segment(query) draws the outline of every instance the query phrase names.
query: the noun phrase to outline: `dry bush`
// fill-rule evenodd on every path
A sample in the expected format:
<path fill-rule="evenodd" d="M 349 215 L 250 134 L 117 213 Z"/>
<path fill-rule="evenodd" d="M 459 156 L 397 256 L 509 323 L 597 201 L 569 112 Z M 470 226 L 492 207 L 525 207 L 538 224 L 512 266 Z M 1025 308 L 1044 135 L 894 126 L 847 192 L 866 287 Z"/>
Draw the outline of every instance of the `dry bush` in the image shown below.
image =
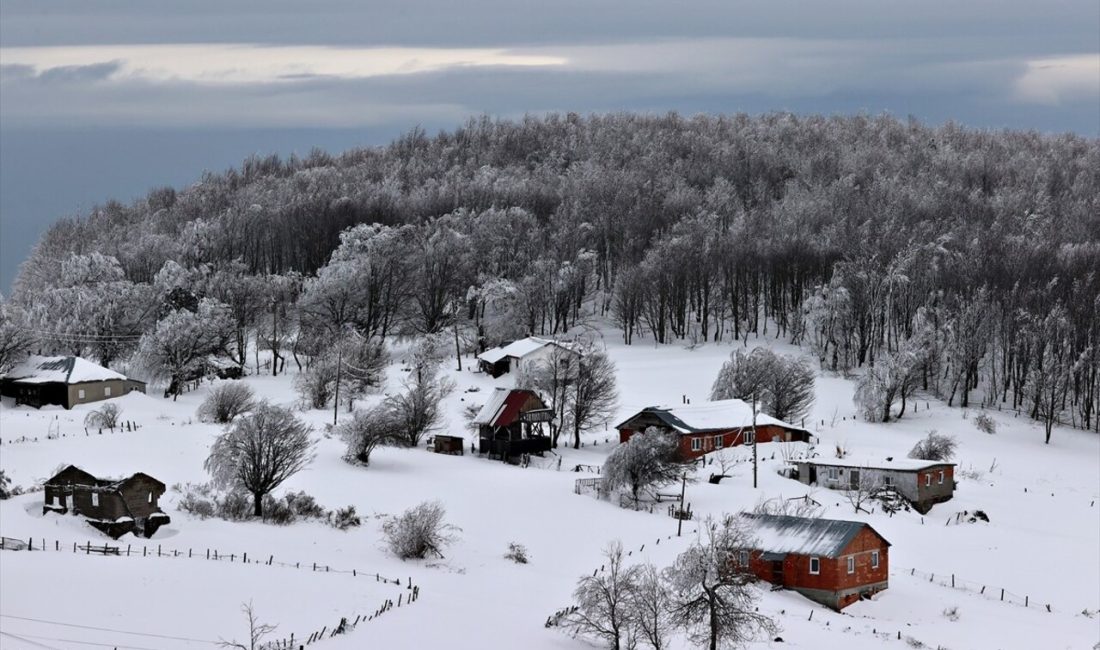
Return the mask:
<path fill-rule="evenodd" d="M 442 549 L 457 539 L 457 533 L 460 529 L 444 521 L 445 509 L 439 501 L 421 503 L 397 516 L 390 517 L 383 525 L 383 534 L 392 552 L 402 559 L 423 559 L 430 553 L 443 558 Z"/>

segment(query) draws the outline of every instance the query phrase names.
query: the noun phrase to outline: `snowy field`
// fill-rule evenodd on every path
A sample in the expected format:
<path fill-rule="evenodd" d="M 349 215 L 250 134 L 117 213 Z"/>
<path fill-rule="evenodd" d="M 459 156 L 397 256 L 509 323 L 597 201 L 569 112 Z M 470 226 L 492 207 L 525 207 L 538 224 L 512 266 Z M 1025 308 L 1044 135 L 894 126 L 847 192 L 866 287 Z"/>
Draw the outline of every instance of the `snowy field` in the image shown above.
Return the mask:
<path fill-rule="evenodd" d="M 303 639 L 320 628 L 376 611 L 381 601 L 406 593 L 409 578 L 420 588 L 420 599 L 323 642 L 322 648 L 588 648 L 590 644 L 544 624 L 550 614 L 569 605 L 576 579 L 600 566 L 604 545 L 618 538 L 632 556 L 664 567 L 685 547 L 696 526 L 686 522 L 683 538 L 675 537 L 677 522 L 662 511 L 636 513 L 573 491 L 576 464 L 600 465 L 618 438 L 611 425 L 644 406 L 704 400 L 717 371 L 732 349 L 727 343 L 689 349 L 638 342 L 627 348 L 610 332 L 606 344 L 618 369 L 620 408 L 605 430 L 587 433 L 582 450 L 561 449 L 561 465 L 550 455 L 523 469 L 471 456 L 444 456 L 418 450 L 379 449 L 366 469 L 342 461 L 343 444 L 325 433 L 332 411 L 305 411 L 319 441 L 315 463 L 279 489 L 304 490 L 329 509 L 355 504 L 364 525 L 344 532 L 316 522 L 283 526 L 195 519 L 175 508 L 179 493 L 170 489 L 160 503 L 173 520 L 150 541 L 126 536 L 118 542 L 197 557 L 103 557 L 72 553 L 72 544 L 111 542 L 76 517 L 41 514 L 41 492 L 0 502 L 0 534 L 63 549 L 44 553 L 0 551 L 0 648 L 80 647 L 211 648 L 216 640 L 246 637 L 240 603 L 252 601 L 261 620 L 280 624 L 274 637 Z M 760 488 L 752 489 L 751 463 L 743 462 L 718 486 L 705 481 L 714 468 L 700 469 L 686 496 L 697 516 L 750 509 L 763 498 L 812 496 L 826 506 L 825 517 L 867 520 L 891 542 L 889 590 L 836 614 L 793 593 L 762 590 L 760 610 L 775 616 L 784 643 L 761 639 L 757 647 L 936 648 L 1092 648 L 1100 634 L 1100 436 L 1059 427 L 1047 447 L 1039 424 L 994 411 L 996 435 L 979 432 L 970 413 L 922 397 L 899 423 L 869 424 L 854 419 L 851 380 L 819 376 L 814 414 L 805 423 L 821 439 L 816 450 L 827 458 L 838 443 L 858 457 L 902 456 L 931 428 L 959 439 L 956 497 L 923 517 L 916 513 L 856 515 L 841 493 L 811 488 L 776 474 L 783 465 L 779 445 L 760 445 Z M 106 476 L 145 472 L 171 485 L 206 481 L 202 463 L 218 427 L 197 422 L 193 413 L 209 389 L 209 383 L 175 402 L 135 393 L 116 400 L 138 431 L 85 435 L 82 423 L 90 404 L 72 410 L 15 408 L 6 399 L 0 414 L 0 464 L 18 486 L 41 482 L 66 463 Z M 387 552 L 381 539 L 381 517 L 431 499 L 440 499 L 461 536 L 441 560 L 402 563 Z M 448 433 L 463 433 L 465 407 L 482 403 L 493 386 L 511 386 L 510 374 L 496 380 L 471 371 L 466 358 L 463 372 L 450 371 L 458 388 L 447 400 Z M 259 394 L 279 404 L 295 404 L 291 375 L 246 379 Z M 511 541 L 526 545 L 532 562 L 521 566 L 502 557 Z M 989 514 L 990 522 L 955 524 L 955 513 L 980 509 Z M 237 558 L 247 552 L 250 563 L 204 560 L 207 548 Z M 398 350 L 387 380 L 395 387 L 403 377 Z M 377 582 L 375 574 L 400 579 L 402 586 Z M 739 448 L 733 454 L 747 459 L 750 450 Z M 957 618 L 943 615 L 957 606 Z"/>

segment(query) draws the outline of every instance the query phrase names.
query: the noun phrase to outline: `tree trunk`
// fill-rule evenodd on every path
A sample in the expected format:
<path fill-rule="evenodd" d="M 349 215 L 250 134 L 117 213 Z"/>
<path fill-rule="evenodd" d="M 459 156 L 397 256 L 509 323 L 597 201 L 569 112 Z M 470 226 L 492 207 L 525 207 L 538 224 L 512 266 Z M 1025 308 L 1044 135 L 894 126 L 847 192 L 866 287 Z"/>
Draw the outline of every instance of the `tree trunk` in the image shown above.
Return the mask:
<path fill-rule="evenodd" d="M 253 492 L 254 502 L 254 516 L 256 517 L 263 518 L 262 500 L 263 494 L 258 492 Z"/>

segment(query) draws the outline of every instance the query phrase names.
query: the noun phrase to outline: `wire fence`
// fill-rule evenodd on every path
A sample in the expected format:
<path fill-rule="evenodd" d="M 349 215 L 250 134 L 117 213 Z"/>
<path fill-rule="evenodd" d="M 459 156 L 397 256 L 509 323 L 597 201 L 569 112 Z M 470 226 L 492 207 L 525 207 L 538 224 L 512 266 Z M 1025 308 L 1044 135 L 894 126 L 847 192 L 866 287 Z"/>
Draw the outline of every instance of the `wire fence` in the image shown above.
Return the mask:
<path fill-rule="evenodd" d="M 357 626 L 375 619 L 390 611 L 411 605 L 419 599 L 420 587 L 414 584 L 411 575 L 402 584 L 402 579 L 385 576 L 376 571 L 334 568 L 327 564 L 312 562 L 285 562 L 276 560 L 273 554 L 251 556 L 246 552 L 226 552 L 211 548 L 193 549 L 170 548 L 159 544 L 155 546 L 141 545 L 140 549 L 134 545 L 93 544 L 90 540 L 83 544 L 74 541 L 71 545 L 54 539 L 51 545 L 47 539 L 0 537 L 0 550 L 70 552 L 80 555 L 181 559 L 186 559 L 287 568 L 318 573 L 346 575 L 367 580 L 374 577 L 374 582 L 404 589 L 392 597 L 386 597 L 374 610 L 350 614 L 331 626 L 326 625 L 304 636 L 291 635 L 277 640 L 268 641 L 259 646 L 263 650 L 290 650 L 307 646 L 325 639 L 352 632 Z"/>
<path fill-rule="evenodd" d="M 1055 612 L 1048 601 L 1033 599 L 1028 595 L 1017 594 L 1004 588 L 963 579 L 951 573 L 939 574 L 920 571 L 914 568 L 895 567 L 893 573 L 917 578 L 939 586 L 973 593 L 982 596 L 987 599 L 1002 602 L 1027 608 L 1038 608 L 1049 613 Z"/>
<path fill-rule="evenodd" d="M 73 426 L 80 427 L 76 432 L 62 432 L 59 425 L 55 427 L 51 426 L 49 431 L 39 436 L 33 436 L 23 435 L 6 439 L 0 438 L 0 445 L 12 445 L 44 442 L 54 440 L 92 437 L 97 436 L 137 432 L 144 427 L 133 421 L 127 420 L 120 422 L 116 428 L 90 428 L 70 422 Z"/>

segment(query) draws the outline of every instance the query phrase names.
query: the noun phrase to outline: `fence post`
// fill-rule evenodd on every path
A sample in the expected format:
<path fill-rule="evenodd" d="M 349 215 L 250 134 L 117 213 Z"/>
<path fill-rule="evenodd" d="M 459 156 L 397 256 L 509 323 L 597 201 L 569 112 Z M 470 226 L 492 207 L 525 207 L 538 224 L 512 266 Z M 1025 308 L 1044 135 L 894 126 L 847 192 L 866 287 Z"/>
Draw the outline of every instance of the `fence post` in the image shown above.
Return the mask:
<path fill-rule="evenodd" d="M 1004 597 L 1004 590 L 1002 587 L 1001 592 L 1000 599 L 1003 603 Z"/>
<path fill-rule="evenodd" d="M 951 577 L 951 584 L 952 588 L 955 588 L 955 574 L 952 574 Z"/>
<path fill-rule="evenodd" d="M 242 556 L 242 561 L 243 563 L 247 563 L 247 553 L 243 553 Z"/>

